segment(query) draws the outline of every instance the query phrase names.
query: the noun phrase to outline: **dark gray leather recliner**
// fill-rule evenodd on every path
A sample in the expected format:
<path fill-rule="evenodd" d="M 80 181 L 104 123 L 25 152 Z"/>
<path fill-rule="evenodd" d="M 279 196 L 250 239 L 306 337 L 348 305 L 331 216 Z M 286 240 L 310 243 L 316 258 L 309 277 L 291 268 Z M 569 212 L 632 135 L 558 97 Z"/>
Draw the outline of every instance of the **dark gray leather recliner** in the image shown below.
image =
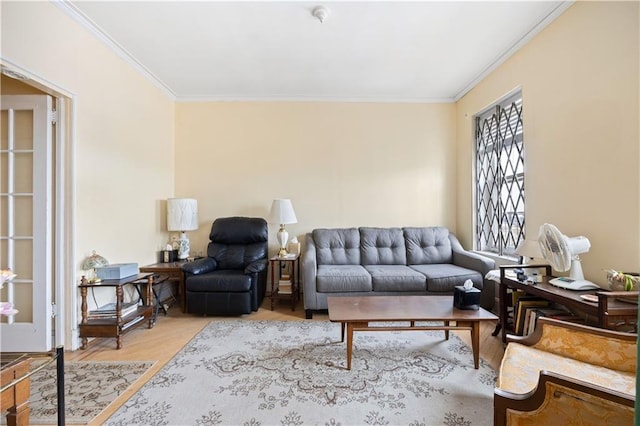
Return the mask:
<path fill-rule="evenodd" d="M 268 258 L 268 224 L 263 218 L 230 217 L 216 219 L 212 225 L 206 258 L 187 263 L 181 267 L 185 274 L 186 302 L 186 312 L 207 315 L 238 315 L 250 313 L 258 309 L 264 297 L 266 289 Z"/>

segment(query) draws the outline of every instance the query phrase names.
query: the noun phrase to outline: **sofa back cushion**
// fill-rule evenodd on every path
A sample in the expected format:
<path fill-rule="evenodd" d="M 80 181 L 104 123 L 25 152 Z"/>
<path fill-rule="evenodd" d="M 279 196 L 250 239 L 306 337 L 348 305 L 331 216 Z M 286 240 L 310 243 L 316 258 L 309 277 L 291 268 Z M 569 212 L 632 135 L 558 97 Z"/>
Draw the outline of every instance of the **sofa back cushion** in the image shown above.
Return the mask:
<path fill-rule="evenodd" d="M 449 238 L 449 230 L 444 227 L 405 227 L 403 230 L 407 253 L 407 265 L 432 264 L 439 264 L 452 263 L 453 258 L 451 242 Z"/>
<path fill-rule="evenodd" d="M 361 247 L 362 265 L 406 265 L 406 253 L 405 242 L 401 228 L 383 228 L 361 227 L 359 229 L 360 233 Z"/>
<path fill-rule="evenodd" d="M 316 259 L 318 265 L 360 265 L 360 234 L 356 228 L 347 228 L 343 229 L 314 229 L 312 232 L 313 240 L 316 247 Z"/>

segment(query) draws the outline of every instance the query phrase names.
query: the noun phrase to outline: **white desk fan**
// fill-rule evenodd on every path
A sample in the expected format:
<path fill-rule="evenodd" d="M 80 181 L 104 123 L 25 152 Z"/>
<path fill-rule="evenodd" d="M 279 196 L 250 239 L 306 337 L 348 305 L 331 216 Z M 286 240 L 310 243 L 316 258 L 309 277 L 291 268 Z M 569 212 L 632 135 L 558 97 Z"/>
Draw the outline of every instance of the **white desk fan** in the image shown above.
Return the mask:
<path fill-rule="evenodd" d="M 539 231 L 538 240 L 543 256 L 551 265 L 556 270 L 561 272 L 570 271 L 569 277 L 560 277 L 550 280 L 549 283 L 558 287 L 571 290 L 584 290 L 597 289 L 600 287 L 593 283 L 584 279 L 581 263 L 578 255 L 589 251 L 590 247 L 590 242 L 585 236 L 572 237 L 570 238 L 560 232 L 558 228 L 554 225 L 545 223 L 541 226 Z"/>

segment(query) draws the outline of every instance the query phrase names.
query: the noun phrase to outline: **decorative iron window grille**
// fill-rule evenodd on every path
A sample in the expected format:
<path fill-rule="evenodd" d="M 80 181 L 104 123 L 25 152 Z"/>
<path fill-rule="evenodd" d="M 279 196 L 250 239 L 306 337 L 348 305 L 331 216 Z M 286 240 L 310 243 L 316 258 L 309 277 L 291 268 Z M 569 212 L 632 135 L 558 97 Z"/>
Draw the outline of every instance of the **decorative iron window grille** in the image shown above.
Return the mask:
<path fill-rule="evenodd" d="M 523 117 L 522 92 L 518 92 L 475 117 L 476 179 L 476 249 L 506 256 L 514 255 L 517 247 L 525 238 L 525 189 L 524 158 Z"/>

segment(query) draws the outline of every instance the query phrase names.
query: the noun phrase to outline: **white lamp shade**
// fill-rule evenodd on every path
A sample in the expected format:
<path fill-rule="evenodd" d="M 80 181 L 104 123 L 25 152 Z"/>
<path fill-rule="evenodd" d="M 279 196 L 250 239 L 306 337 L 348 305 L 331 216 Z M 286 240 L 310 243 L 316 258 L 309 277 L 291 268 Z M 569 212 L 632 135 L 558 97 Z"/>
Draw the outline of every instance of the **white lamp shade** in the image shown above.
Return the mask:
<path fill-rule="evenodd" d="M 537 240 L 524 240 L 516 249 L 516 254 L 526 258 L 543 258 L 539 243 Z"/>
<path fill-rule="evenodd" d="M 270 222 L 277 224 L 290 224 L 297 223 L 297 219 L 293 208 L 290 199 L 275 199 L 272 204 L 270 214 Z"/>
<path fill-rule="evenodd" d="M 167 227 L 168 231 L 189 231 L 198 229 L 198 221 L 197 200 L 185 198 L 173 198 L 167 200 Z"/>

